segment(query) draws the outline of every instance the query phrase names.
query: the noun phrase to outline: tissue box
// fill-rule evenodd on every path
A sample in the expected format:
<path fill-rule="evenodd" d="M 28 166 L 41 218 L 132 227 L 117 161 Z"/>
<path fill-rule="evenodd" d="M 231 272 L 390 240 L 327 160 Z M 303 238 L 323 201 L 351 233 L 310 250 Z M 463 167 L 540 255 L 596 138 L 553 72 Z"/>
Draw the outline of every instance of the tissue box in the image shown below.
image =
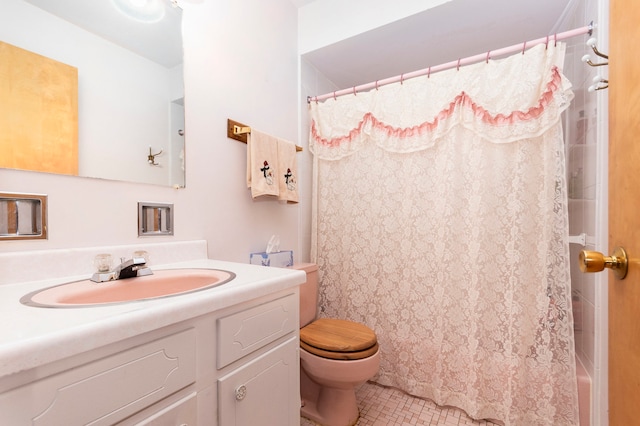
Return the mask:
<path fill-rule="evenodd" d="M 270 253 L 263 252 L 255 253 L 250 253 L 250 264 L 266 266 L 277 267 L 289 267 L 293 266 L 293 251 L 289 250 L 290 251 L 282 251 Z"/>

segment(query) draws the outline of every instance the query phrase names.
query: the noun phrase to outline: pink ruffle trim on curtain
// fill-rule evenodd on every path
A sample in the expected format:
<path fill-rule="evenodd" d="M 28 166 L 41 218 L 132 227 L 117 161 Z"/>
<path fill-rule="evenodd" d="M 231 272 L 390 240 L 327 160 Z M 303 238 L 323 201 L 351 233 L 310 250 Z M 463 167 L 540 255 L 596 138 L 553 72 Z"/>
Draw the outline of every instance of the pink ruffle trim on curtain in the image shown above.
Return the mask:
<path fill-rule="evenodd" d="M 406 138 L 426 134 L 437 129 L 440 123 L 451 118 L 458 107 L 466 107 L 479 119 L 485 124 L 491 126 L 504 126 L 537 119 L 541 117 L 547 107 L 553 102 L 556 92 L 562 88 L 562 75 L 557 67 L 553 66 L 551 70 L 551 78 L 536 105 L 525 111 L 513 111 L 507 115 L 500 113 L 493 115 L 488 110 L 474 102 L 468 94 L 463 91 L 444 109 L 437 114 L 433 121 L 428 121 L 412 127 L 400 128 L 389 125 L 379 120 L 370 112 L 366 113 L 356 126 L 347 135 L 328 139 L 320 136 L 314 119 L 311 123 L 311 135 L 315 142 L 325 147 L 334 148 L 339 147 L 344 143 L 350 142 L 360 135 L 367 124 L 391 137 L 398 138 Z"/>

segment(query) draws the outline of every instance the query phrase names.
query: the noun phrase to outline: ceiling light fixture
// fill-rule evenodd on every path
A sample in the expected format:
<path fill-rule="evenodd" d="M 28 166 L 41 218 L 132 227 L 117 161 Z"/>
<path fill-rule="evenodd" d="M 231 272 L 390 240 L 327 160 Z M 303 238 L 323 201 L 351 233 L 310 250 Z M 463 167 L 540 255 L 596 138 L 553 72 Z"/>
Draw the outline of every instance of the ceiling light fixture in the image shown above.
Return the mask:
<path fill-rule="evenodd" d="M 118 11 L 129 18 L 138 21 L 146 23 L 151 23 L 159 21 L 165 16 L 165 9 L 164 0 L 112 0 L 112 2 Z"/>

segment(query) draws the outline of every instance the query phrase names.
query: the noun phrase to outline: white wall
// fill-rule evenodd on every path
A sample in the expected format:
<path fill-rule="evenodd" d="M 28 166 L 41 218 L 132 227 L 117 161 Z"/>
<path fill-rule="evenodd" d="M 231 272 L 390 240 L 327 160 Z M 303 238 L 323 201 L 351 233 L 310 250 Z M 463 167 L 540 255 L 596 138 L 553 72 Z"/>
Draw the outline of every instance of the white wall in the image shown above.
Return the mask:
<path fill-rule="evenodd" d="M 269 133 L 297 142 L 298 116 L 297 9 L 287 0 L 218 0 L 184 5 L 186 144 L 186 188 L 178 190 L 160 186 L 45 174 L 4 169 L 0 170 L 0 191 L 42 193 L 49 195 L 49 239 L 45 241 L 0 241 L 0 252 L 145 243 L 207 239 L 210 258 L 248 262 L 250 252 L 263 250 L 271 234 L 280 234 L 282 249 L 293 249 L 296 259 L 306 251 L 299 244 L 299 206 L 283 204 L 273 200 L 252 201 L 245 184 L 246 145 L 226 138 L 226 118 L 232 118 Z M 172 202 L 175 207 L 175 236 L 137 238 L 137 201 Z"/>
<path fill-rule="evenodd" d="M 318 94 L 331 92 L 339 89 L 336 85 L 331 82 L 308 61 L 300 57 L 301 94 L 300 99 L 301 106 L 300 123 L 300 139 L 305 148 L 306 154 L 301 158 L 305 165 L 305 169 L 312 170 L 312 157 L 309 153 L 308 147 L 310 123 L 307 104 L 306 97 Z M 306 247 L 310 248 L 312 239 L 311 234 L 312 206 L 311 195 L 312 197 L 312 177 L 309 175 L 307 180 L 303 184 L 305 200 L 301 207 L 301 243 Z M 306 261 L 311 260 L 310 257 L 301 260 Z"/>
<path fill-rule="evenodd" d="M 312 2 L 300 8 L 299 19 L 299 53 L 304 54 L 368 31 L 373 30 L 384 25 L 432 8 L 453 0 L 405 0 L 401 2 L 384 0 L 323 0 Z"/>

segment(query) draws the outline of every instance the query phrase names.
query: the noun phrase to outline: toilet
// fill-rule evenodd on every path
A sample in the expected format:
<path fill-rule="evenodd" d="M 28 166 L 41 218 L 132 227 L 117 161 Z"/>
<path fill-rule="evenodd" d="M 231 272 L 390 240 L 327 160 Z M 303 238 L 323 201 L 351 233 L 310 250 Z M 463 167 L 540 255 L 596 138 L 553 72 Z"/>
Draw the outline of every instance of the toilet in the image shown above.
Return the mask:
<path fill-rule="evenodd" d="M 324 318 L 316 319 L 318 300 L 318 267 L 314 264 L 300 264 L 292 266 L 294 269 L 305 270 L 308 281 L 300 286 L 300 369 L 301 415 L 324 426 L 350 426 L 355 424 L 359 417 L 355 393 L 355 388 L 372 377 L 378 372 L 380 360 L 377 340 L 374 331 L 362 324 L 345 320 Z"/>

